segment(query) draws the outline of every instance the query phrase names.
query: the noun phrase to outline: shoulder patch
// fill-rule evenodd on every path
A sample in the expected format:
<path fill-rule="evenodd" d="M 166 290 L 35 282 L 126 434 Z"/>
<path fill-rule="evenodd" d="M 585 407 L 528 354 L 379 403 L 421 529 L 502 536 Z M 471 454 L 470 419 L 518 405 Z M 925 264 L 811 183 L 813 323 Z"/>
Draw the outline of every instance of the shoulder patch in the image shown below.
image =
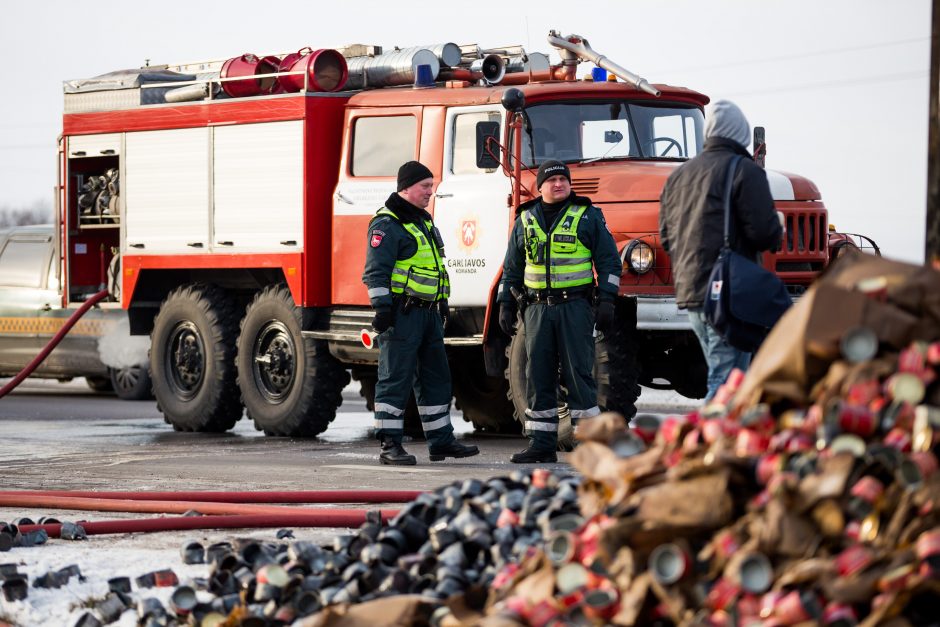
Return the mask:
<path fill-rule="evenodd" d="M 372 229 L 370 236 L 370 246 L 373 248 L 378 248 L 381 244 L 385 236 L 385 232 L 379 229 Z"/>

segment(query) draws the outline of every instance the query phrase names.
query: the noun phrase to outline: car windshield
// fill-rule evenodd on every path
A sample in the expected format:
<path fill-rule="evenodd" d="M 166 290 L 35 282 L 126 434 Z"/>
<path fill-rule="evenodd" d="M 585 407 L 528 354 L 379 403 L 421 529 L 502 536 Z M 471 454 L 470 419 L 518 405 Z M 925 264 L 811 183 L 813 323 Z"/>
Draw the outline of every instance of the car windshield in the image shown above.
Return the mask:
<path fill-rule="evenodd" d="M 700 109 L 675 103 L 637 103 L 618 99 L 573 103 L 568 102 L 539 104 L 526 107 L 522 143 L 522 160 L 527 167 L 536 167 L 546 160 L 555 159 L 570 163 L 612 159 L 687 160 L 700 152 L 703 141 L 704 118 Z"/>

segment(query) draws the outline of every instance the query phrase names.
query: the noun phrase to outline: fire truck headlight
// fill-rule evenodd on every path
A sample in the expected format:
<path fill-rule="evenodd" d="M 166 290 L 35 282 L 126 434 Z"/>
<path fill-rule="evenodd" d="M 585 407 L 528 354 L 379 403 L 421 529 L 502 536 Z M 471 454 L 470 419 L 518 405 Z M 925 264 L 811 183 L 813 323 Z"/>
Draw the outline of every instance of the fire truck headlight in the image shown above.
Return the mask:
<path fill-rule="evenodd" d="M 650 271 L 654 267 L 655 259 L 654 251 L 650 245 L 640 240 L 632 240 L 626 248 L 623 261 L 624 271 L 629 271 L 638 274 L 644 274 Z"/>

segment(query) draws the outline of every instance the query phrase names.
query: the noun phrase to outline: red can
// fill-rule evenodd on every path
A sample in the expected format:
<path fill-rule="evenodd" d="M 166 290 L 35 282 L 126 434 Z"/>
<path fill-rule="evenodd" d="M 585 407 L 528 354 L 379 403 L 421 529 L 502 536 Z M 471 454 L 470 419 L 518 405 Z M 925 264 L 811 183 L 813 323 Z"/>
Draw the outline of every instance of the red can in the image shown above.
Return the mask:
<path fill-rule="evenodd" d="M 714 610 L 724 610 L 730 607 L 741 592 L 740 588 L 729 579 L 722 577 L 717 580 L 709 592 L 706 598 L 706 604 Z"/>
<path fill-rule="evenodd" d="M 677 416 L 667 416 L 662 422 L 659 431 L 659 435 L 665 444 L 674 444 L 678 442 L 687 423 L 684 418 Z"/>
<path fill-rule="evenodd" d="M 940 342 L 934 342 L 929 344 L 926 351 L 926 361 L 932 365 L 940 365 Z"/>
<path fill-rule="evenodd" d="M 767 485 L 773 476 L 780 472 L 784 468 L 786 457 L 780 453 L 770 453 L 761 456 L 758 460 L 755 474 L 758 481 L 761 485 Z"/>
<path fill-rule="evenodd" d="M 858 498 L 868 503 L 873 505 L 880 499 L 884 492 L 884 486 L 881 481 L 870 475 L 865 475 L 858 480 L 850 489 L 850 495 Z"/>
<path fill-rule="evenodd" d="M 726 559 L 738 551 L 740 547 L 738 540 L 732 531 L 727 529 L 718 533 L 714 538 L 714 547 L 716 552 L 721 558 Z"/>
<path fill-rule="evenodd" d="M 794 624 L 817 619 L 822 615 L 822 608 L 819 598 L 814 592 L 807 590 L 792 590 L 781 599 L 774 610 L 774 615 L 782 622 L 786 624 Z"/>
<path fill-rule="evenodd" d="M 877 425 L 877 421 L 875 415 L 868 407 L 861 405 L 850 405 L 846 403 L 840 403 L 838 414 L 838 424 L 843 432 L 853 433 L 865 437 L 871 436 L 875 432 Z"/>
<path fill-rule="evenodd" d="M 845 397 L 846 402 L 853 405 L 868 405 L 879 396 L 881 389 L 880 382 L 876 379 L 870 379 L 858 382 L 851 385 L 846 392 Z"/>
<path fill-rule="evenodd" d="M 895 427 L 888 432 L 884 437 L 884 443 L 902 452 L 908 452 L 911 450 L 912 442 L 912 437 L 909 431 L 901 428 Z"/>
<path fill-rule="evenodd" d="M 611 618 L 618 612 L 620 603 L 619 592 L 611 585 L 609 585 L 585 591 L 582 607 L 585 617 L 607 621 Z"/>
<path fill-rule="evenodd" d="M 501 528 L 503 527 L 514 526 L 518 525 L 520 519 L 518 514 L 512 510 L 507 508 L 503 508 L 496 522 L 496 526 Z"/>
<path fill-rule="evenodd" d="M 833 602 L 830 602 L 824 609 L 822 617 L 822 625 L 831 625 L 837 622 L 841 625 L 849 626 L 857 624 L 858 618 L 857 614 L 850 605 Z"/>
<path fill-rule="evenodd" d="M 536 627 L 545 627 L 560 616 L 559 608 L 550 600 L 546 599 L 531 607 L 528 611 L 526 617 L 529 625 Z"/>
<path fill-rule="evenodd" d="M 154 587 L 171 587 L 179 584 L 178 578 L 174 571 L 167 569 L 166 569 L 153 572 L 154 578 Z"/>
<path fill-rule="evenodd" d="M 927 346 L 923 344 L 915 342 L 900 352 L 898 360 L 898 371 L 901 372 L 911 373 L 919 376 L 924 370 L 927 363 L 926 354 Z"/>
<path fill-rule="evenodd" d="M 547 487 L 548 481 L 552 471 L 542 468 L 536 468 L 532 470 L 531 479 L 531 485 L 535 488 L 543 488 Z"/>
<path fill-rule="evenodd" d="M 837 555 L 834 560 L 834 564 L 839 575 L 845 577 L 850 577 L 866 568 L 873 561 L 873 555 L 871 551 L 863 545 L 856 544 L 849 547 Z"/>
<path fill-rule="evenodd" d="M 703 439 L 710 444 L 720 440 L 724 434 L 724 431 L 721 419 L 712 418 L 703 421 L 701 429 Z"/>
<path fill-rule="evenodd" d="M 754 430 L 744 428 L 739 431 L 735 444 L 735 454 L 740 457 L 747 457 L 759 455 L 767 450 L 770 442 L 770 438 Z"/>
<path fill-rule="evenodd" d="M 660 420 L 657 416 L 650 414 L 639 414 L 632 419 L 631 424 L 633 429 L 640 438 L 648 445 L 653 442 L 660 427 Z"/>
<path fill-rule="evenodd" d="M 936 528 L 923 532 L 918 538 L 916 542 L 916 551 L 918 558 L 922 560 L 928 557 L 940 554 L 940 528 Z"/>

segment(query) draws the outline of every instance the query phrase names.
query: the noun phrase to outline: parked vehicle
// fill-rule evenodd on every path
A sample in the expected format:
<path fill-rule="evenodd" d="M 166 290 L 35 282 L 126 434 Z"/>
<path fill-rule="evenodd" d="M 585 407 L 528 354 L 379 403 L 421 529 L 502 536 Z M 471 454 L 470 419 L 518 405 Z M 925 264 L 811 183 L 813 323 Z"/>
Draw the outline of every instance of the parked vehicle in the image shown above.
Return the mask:
<path fill-rule="evenodd" d="M 60 275 L 52 225 L 17 227 L 0 231 L 0 376 L 14 376 L 28 364 L 60 329 L 75 309 L 64 305 L 60 288 Z M 102 362 L 100 342 L 106 337 L 116 344 L 130 343 L 140 346 L 140 340 L 130 338 L 126 312 L 115 302 L 92 309 L 82 318 L 31 376 L 64 380 L 84 376 L 90 388 L 100 392 L 114 392 L 122 399 L 139 400 L 151 397 L 151 385 L 147 361 L 109 368 Z M 146 359 L 146 347 L 136 352 Z"/>
<path fill-rule="evenodd" d="M 368 222 L 395 187 L 395 173 L 402 162 L 417 158 L 431 169 L 438 185 L 430 209 L 444 238 L 452 291 L 450 322 L 446 331 L 456 403 L 478 429 L 518 432 L 525 407 L 523 331 L 510 341 L 492 321 L 501 263 L 517 206 L 535 194 L 535 170 L 546 158 L 561 159 L 571 167 L 573 190 L 602 207 L 624 262 L 615 330 L 597 339 L 596 375 L 600 406 L 632 416 L 641 384 L 672 388 L 689 397 L 703 397 L 707 369 L 685 313 L 676 309 L 670 261 L 658 238 L 658 199 L 669 173 L 703 148 L 705 95 L 685 88 L 651 84 L 594 52 L 581 36 L 548 36 L 563 62 L 552 66 L 548 56 L 514 47 L 492 50 L 444 44 L 426 49 L 405 48 L 386 54 L 371 46 L 312 52 L 306 62 L 249 54 L 229 61 L 166 66 L 67 82 L 59 164 L 59 198 L 65 305 L 78 302 L 97 289 L 103 263 L 116 268 L 115 294 L 128 311 L 132 333 L 152 335 L 151 368 L 155 395 L 167 421 L 179 430 L 222 431 L 232 427 L 245 410 L 258 428 L 275 435 L 315 435 L 325 430 L 334 417 L 351 369 L 371 409 L 378 356 L 359 340 L 372 315 L 362 280 Z M 828 212 L 814 183 L 797 175 L 768 171 L 770 186 L 788 229 L 783 245 L 764 259 L 797 296 L 829 262 Z M 577 66 L 587 60 L 622 80 L 577 79 Z M 307 74 L 276 77 L 268 76 L 276 66 L 304 68 Z M 77 252 L 101 250 L 101 259 Z"/>

